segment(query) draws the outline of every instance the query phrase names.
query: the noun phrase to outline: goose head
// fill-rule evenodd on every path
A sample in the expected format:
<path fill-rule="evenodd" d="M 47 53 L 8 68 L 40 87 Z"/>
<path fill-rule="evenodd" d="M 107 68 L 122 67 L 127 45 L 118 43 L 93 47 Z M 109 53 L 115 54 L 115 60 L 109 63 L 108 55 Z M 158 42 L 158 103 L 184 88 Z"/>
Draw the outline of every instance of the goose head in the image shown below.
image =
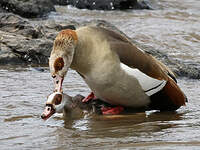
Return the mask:
<path fill-rule="evenodd" d="M 55 113 L 63 113 L 66 117 L 66 115 L 74 117 L 80 116 L 80 113 L 81 115 L 83 111 L 79 108 L 81 101 L 84 97 L 80 95 L 77 95 L 74 97 L 69 96 L 69 95 L 58 92 L 55 92 L 51 94 L 48 97 L 44 111 L 41 116 L 41 117 L 43 120 L 47 120 L 49 118 Z"/>
<path fill-rule="evenodd" d="M 41 116 L 42 119 L 46 120 L 51 117 L 54 113 L 61 111 L 62 110 L 59 110 L 63 108 L 57 109 L 57 105 L 60 105 L 62 101 L 63 97 L 62 93 L 58 92 L 55 92 L 51 94 L 46 98 L 48 98 L 46 102 L 46 105 L 44 111 Z"/>
<path fill-rule="evenodd" d="M 77 43 L 77 35 L 75 31 L 70 29 L 65 29 L 67 30 L 62 30 L 56 37 L 54 41 L 53 49 L 50 56 L 49 61 L 49 65 L 51 74 L 54 79 L 55 89 L 54 91 L 61 92 L 62 92 L 62 83 L 67 72 L 71 64 L 72 63 L 76 45 Z"/>

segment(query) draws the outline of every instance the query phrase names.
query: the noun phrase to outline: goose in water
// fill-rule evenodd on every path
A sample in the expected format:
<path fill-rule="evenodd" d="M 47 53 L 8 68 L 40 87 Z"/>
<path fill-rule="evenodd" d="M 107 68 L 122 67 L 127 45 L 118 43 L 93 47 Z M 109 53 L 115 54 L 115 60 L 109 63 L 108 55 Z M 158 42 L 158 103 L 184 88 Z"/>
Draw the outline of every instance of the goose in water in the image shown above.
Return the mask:
<path fill-rule="evenodd" d="M 77 95 L 73 97 L 70 96 L 66 94 L 58 92 L 55 92 L 51 94 L 48 97 L 44 111 L 41 116 L 42 119 L 46 120 L 51 117 L 54 113 L 63 113 L 64 118 L 78 118 L 83 117 L 87 114 L 91 114 L 106 115 L 110 114 L 109 115 L 113 114 L 113 111 L 108 112 L 105 114 L 104 113 L 105 108 L 115 108 L 115 110 L 116 110 L 114 114 L 118 114 L 124 111 L 123 110 L 119 111 L 118 111 L 120 108 L 115 106 L 113 106 L 103 101 L 98 99 L 94 99 L 91 101 L 86 102 L 82 102 L 82 100 L 85 98 L 81 95 Z M 122 110 L 124 108 L 122 107 L 121 107 Z"/>
<path fill-rule="evenodd" d="M 84 97 L 80 95 L 77 95 L 74 97 L 69 96 L 69 95 L 58 92 L 55 92 L 48 96 L 48 97 L 44 111 L 41 116 L 42 119 L 46 120 L 51 117 L 54 113 L 63 113 L 64 117 L 79 117 L 83 116 L 83 110 L 92 111 L 92 109 L 91 105 L 87 105 L 81 101 Z"/>
<path fill-rule="evenodd" d="M 185 95 L 176 83 L 176 79 L 174 73 L 162 63 L 152 56 L 133 44 L 124 36 L 116 32 L 100 27 L 86 26 L 73 30 L 69 29 L 63 30 L 58 34 L 54 41 L 53 49 L 50 56 L 49 63 L 50 71 L 55 83 L 55 91 L 62 92 L 62 83 L 69 68 L 73 69 L 78 72 L 89 87 L 92 93 L 82 101 L 87 101 L 91 98 L 96 97 L 104 101 L 113 105 L 128 107 L 135 109 L 145 107 L 162 111 L 175 110 L 184 105 L 187 100 Z"/>

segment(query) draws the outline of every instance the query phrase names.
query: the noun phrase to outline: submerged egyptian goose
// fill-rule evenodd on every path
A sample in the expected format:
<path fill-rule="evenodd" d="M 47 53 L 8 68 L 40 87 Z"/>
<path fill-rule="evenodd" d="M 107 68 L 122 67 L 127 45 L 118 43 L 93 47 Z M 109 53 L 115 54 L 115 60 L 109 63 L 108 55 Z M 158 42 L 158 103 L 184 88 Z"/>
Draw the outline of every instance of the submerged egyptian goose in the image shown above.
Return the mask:
<path fill-rule="evenodd" d="M 42 119 L 46 120 L 51 117 L 54 113 L 63 113 L 64 118 L 78 118 L 84 116 L 84 111 L 88 111 L 88 113 L 92 111 L 92 105 L 90 104 L 82 103 L 82 101 L 81 101 L 84 97 L 81 95 L 77 95 L 73 97 L 70 96 L 66 94 L 58 92 L 51 93 L 48 97 L 44 111 L 41 116 Z"/>
<path fill-rule="evenodd" d="M 55 82 L 55 91 L 62 92 L 62 82 L 69 68 L 76 70 L 82 77 L 96 97 L 111 104 L 127 107 L 135 108 L 148 107 L 152 109 L 163 110 L 175 110 L 184 105 L 187 100 L 185 95 L 178 86 L 173 72 L 162 63 L 149 54 L 134 45 L 124 36 L 118 33 L 101 27 L 87 26 L 74 30 L 67 29 L 60 32 L 55 39 L 53 49 L 49 61 L 50 71 Z"/>
<path fill-rule="evenodd" d="M 104 110 L 109 107 L 110 108 L 116 108 L 116 106 L 113 106 L 99 99 L 93 99 L 92 101 L 88 101 L 87 103 L 81 101 L 84 99 L 84 96 L 80 95 L 79 94 L 73 97 L 70 96 L 64 93 L 56 92 L 53 93 L 48 96 L 48 97 L 44 111 L 41 116 L 42 119 L 46 120 L 51 117 L 54 113 L 63 113 L 64 118 L 78 118 L 83 117 L 88 114 L 109 115 L 113 114 L 113 111 L 108 112 L 104 113 Z M 115 112 L 114 114 L 121 114 L 119 113 L 123 112 L 123 107 L 120 108 L 122 110 L 120 111 L 116 111 L 120 109 L 118 107 Z"/>
<path fill-rule="evenodd" d="M 81 101 L 84 97 L 80 95 L 77 95 L 74 97 L 69 96 L 69 95 L 58 92 L 51 93 L 48 97 L 44 111 L 41 116 L 42 119 L 46 120 L 51 117 L 54 113 L 63 113 L 63 116 L 66 117 L 70 117 L 75 118 L 83 116 L 83 110 L 92 111 L 92 109 L 91 105 L 86 105 L 86 104 L 81 102 Z"/>

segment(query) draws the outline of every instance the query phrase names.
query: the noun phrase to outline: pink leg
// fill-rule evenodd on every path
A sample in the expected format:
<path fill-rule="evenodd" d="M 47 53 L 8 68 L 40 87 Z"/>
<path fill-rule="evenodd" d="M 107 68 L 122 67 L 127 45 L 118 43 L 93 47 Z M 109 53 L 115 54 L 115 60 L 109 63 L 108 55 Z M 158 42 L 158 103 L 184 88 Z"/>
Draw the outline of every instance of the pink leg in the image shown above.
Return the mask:
<path fill-rule="evenodd" d="M 116 115 L 121 113 L 124 109 L 125 108 L 121 106 L 117 106 L 115 107 L 102 107 L 101 110 L 103 115 Z"/>
<path fill-rule="evenodd" d="M 83 99 L 82 102 L 87 102 L 91 100 L 96 98 L 96 97 L 92 91 L 88 96 Z"/>

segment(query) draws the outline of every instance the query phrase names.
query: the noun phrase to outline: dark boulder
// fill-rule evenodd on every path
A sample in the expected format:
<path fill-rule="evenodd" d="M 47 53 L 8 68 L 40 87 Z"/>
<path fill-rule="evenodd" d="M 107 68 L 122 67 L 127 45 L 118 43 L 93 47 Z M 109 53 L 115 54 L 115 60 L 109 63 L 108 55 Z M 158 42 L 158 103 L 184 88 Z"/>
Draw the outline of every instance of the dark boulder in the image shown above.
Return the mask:
<path fill-rule="evenodd" d="M 50 54 L 53 44 L 53 40 L 55 39 L 56 35 L 60 30 L 68 28 L 72 29 L 74 26 L 70 24 L 78 24 L 70 21 L 68 21 L 56 23 L 53 21 L 43 20 L 45 21 L 31 21 L 14 14 L 10 13 L 0 13 L 0 64 L 23 64 L 21 63 L 28 64 L 47 64 L 48 62 L 48 58 Z"/>
<path fill-rule="evenodd" d="M 51 0 L 54 5 L 67 5 L 68 4 L 68 0 Z"/>
<path fill-rule="evenodd" d="M 144 1 L 132 0 L 67 0 L 67 2 L 68 4 L 76 7 L 81 9 L 100 10 L 113 10 L 118 9 L 122 10 L 127 9 L 151 9 L 150 5 Z"/>
<path fill-rule="evenodd" d="M 9 12 L 12 12 L 19 15 L 23 17 L 30 18 L 39 17 L 43 16 L 52 11 L 56 11 L 55 10 L 54 6 L 52 2 L 48 0 L 1 0 L 0 3 L 0 7 Z"/>
<path fill-rule="evenodd" d="M 1 13 L 0 16 L 0 36 L 1 34 L 0 41 L 0 63 L 3 64 L 9 64 L 30 63 L 47 63 L 50 50 L 53 44 L 53 39 L 50 40 L 48 36 L 43 31 L 42 27 L 29 22 L 28 20 L 20 17 L 16 15 L 7 13 Z"/>

